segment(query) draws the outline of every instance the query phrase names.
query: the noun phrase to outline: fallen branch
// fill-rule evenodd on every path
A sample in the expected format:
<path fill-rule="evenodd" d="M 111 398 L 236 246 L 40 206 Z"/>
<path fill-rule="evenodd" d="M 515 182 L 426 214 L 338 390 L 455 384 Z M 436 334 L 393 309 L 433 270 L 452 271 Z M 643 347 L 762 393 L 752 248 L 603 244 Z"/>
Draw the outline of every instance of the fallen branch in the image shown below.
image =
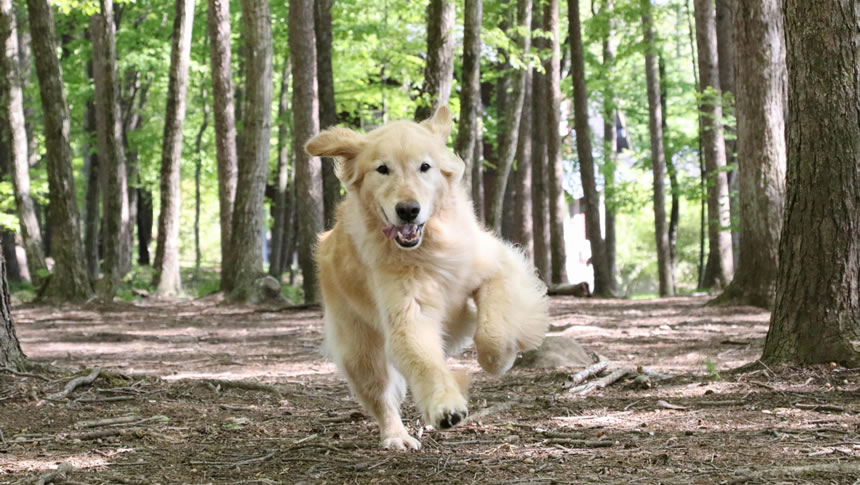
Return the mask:
<path fill-rule="evenodd" d="M 134 400 L 136 396 L 111 396 L 113 397 L 91 398 L 81 398 L 75 399 L 74 403 L 86 403 L 109 402 L 113 402 Z"/>
<path fill-rule="evenodd" d="M 70 440 L 86 441 L 99 439 L 107 437 L 117 436 L 128 430 L 110 429 L 105 429 L 103 430 L 99 430 L 77 433 L 72 433 L 65 436 L 65 439 Z"/>
<path fill-rule="evenodd" d="M 75 424 L 75 427 L 82 428 L 87 428 L 104 426 L 116 424 L 123 424 L 130 423 L 140 420 L 138 416 L 129 415 L 115 418 L 109 418 L 96 420 L 82 421 Z"/>
<path fill-rule="evenodd" d="M 628 368 L 621 368 L 615 370 L 606 376 L 596 381 L 586 384 L 581 385 L 571 389 L 570 392 L 579 394 L 579 395 L 584 396 L 598 389 L 602 389 L 622 379 L 627 376 L 635 373 L 635 370 Z"/>
<path fill-rule="evenodd" d="M 656 379 L 663 380 L 672 378 L 672 376 L 665 374 L 659 372 L 649 368 L 640 366 L 636 368 L 639 374 L 654 378 Z"/>
<path fill-rule="evenodd" d="M 555 438 L 547 440 L 547 444 L 551 444 L 564 445 L 568 447 L 577 448 L 605 448 L 614 446 L 614 442 L 605 440 L 586 440 L 563 438 Z"/>
<path fill-rule="evenodd" d="M 65 481 L 67 477 L 67 474 L 73 470 L 73 466 L 69 463 L 63 462 L 56 469 L 39 476 L 35 484 L 38 485 L 45 485 L 49 483 L 59 483 Z"/>
<path fill-rule="evenodd" d="M 565 386 L 572 387 L 577 386 L 589 379 L 603 372 L 607 369 L 609 362 L 607 361 L 597 363 L 569 376 L 568 382 Z"/>
<path fill-rule="evenodd" d="M 684 410 L 688 409 L 687 407 L 678 405 L 675 405 L 663 400 L 658 400 L 656 404 L 660 407 L 667 409 L 674 410 Z"/>
<path fill-rule="evenodd" d="M 220 389 L 226 389 L 230 388 L 244 390 L 259 391 L 269 393 L 280 399 L 282 396 L 281 392 L 273 386 L 254 382 L 235 380 L 222 380 L 206 379 L 203 382 L 212 387 L 213 387 L 217 393 Z"/>
<path fill-rule="evenodd" d="M 743 476 L 733 481 L 732 484 L 739 484 L 765 477 L 771 479 L 778 476 L 795 475 L 801 475 L 815 473 L 840 473 L 855 477 L 860 475 L 860 463 L 832 463 L 828 464 L 817 464 L 801 466 L 784 466 L 776 467 L 754 472 L 750 471 L 741 472 Z"/>
<path fill-rule="evenodd" d="M 101 367 L 95 367 L 88 376 L 81 376 L 71 380 L 66 385 L 63 391 L 51 394 L 45 397 L 49 400 L 59 400 L 65 398 L 78 387 L 85 385 L 89 385 L 97 379 L 101 371 Z"/>
<path fill-rule="evenodd" d="M 720 407 L 723 406 L 739 406 L 745 404 L 744 401 L 736 400 L 725 400 L 719 401 L 699 401 L 698 404 L 700 405 Z"/>
<path fill-rule="evenodd" d="M 795 404 L 795 407 L 803 410 L 820 411 L 845 412 L 845 408 L 839 406 L 826 404 Z"/>

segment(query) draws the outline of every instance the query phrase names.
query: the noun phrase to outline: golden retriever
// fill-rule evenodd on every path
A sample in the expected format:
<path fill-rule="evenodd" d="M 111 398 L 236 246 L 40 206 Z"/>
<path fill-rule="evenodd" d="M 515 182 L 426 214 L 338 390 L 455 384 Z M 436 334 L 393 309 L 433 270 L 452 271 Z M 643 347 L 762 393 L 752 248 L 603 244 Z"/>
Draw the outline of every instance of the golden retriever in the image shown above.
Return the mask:
<path fill-rule="evenodd" d="M 465 163 L 445 147 L 453 124 L 448 107 L 441 107 L 425 122 L 394 121 L 363 135 L 344 128 L 327 129 L 309 141 L 304 149 L 312 156 L 337 157 L 336 171 L 348 194 L 338 207 L 334 229 L 321 235 L 316 253 L 325 317 L 326 349 L 345 376 L 354 395 L 379 424 L 382 448 L 419 449 L 421 443 L 409 434 L 401 421 L 400 406 L 408 386 L 426 423 L 438 428 L 450 428 L 468 416 L 465 379 L 448 369 L 445 359 L 474 340 L 481 368 L 497 376 L 510 369 L 519 351 L 537 347 L 542 341 L 549 321 L 545 286 L 520 251 L 483 229 L 477 220 L 468 194 L 461 181 Z"/>

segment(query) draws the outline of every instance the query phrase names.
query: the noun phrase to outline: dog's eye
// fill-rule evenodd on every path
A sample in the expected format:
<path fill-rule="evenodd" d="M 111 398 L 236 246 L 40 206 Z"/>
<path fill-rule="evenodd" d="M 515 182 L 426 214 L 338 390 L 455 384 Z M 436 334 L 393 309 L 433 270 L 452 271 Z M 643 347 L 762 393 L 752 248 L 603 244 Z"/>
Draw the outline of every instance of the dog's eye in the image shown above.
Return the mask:
<path fill-rule="evenodd" d="M 388 169 L 387 165 L 384 164 L 379 166 L 378 166 L 376 170 L 379 173 L 385 175 L 389 174 L 389 167 Z"/>
<path fill-rule="evenodd" d="M 431 168 L 430 164 L 425 162 L 421 164 L 420 169 L 421 172 L 427 172 Z"/>

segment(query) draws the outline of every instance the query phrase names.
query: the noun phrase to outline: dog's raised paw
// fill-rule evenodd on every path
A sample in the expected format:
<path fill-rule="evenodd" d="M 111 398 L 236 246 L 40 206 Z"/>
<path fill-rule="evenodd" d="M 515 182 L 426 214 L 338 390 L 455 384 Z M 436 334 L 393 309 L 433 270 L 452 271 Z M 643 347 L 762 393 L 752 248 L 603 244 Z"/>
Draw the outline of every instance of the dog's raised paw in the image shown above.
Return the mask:
<path fill-rule="evenodd" d="M 465 419 L 467 415 L 467 411 L 449 411 L 444 412 L 440 417 L 439 424 L 439 429 L 447 429 L 451 428 L 459 423 Z"/>
<path fill-rule="evenodd" d="M 386 449 L 401 451 L 412 450 L 417 450 L 421 448 L 421 442 L 407 434 L 402 436 L 383 438 L 381 442 L 381 448 Z"/>

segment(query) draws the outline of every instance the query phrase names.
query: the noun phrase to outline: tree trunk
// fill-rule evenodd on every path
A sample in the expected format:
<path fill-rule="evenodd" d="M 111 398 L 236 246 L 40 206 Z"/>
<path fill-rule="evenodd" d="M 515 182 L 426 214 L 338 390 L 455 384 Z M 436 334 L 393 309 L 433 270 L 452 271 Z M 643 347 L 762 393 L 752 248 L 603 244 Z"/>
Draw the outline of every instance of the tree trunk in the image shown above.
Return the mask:
<path fill-rule="evenodd" d="M 0 67 L 5 83 L 1 120 L 8 124 L 9 144 L 11 155 L 9 166 L 15 198 L 17 213 L 20 224 L 22 243 L 27 256 L 27 264 L 32 282 L 37 285 L 47 269 L 43 252 L 40 228 L 36 218 L 34 204 L 30 194 L 30 185 L 28 147 L 23 104 L 22 80 L 19 71 L 19 52 L 15 13 L 12 0 L 0 0 Z"/>
<path fill-rule="evenodd" d="M 21 270 L 17 257 L 16 246 L 16 237 L 15 232 L 5 229 L 0 232 L 0 245 L 2 245 L 2 252 L 6 262 L 7 277 L 9 282 L 19 282 L 23 280 L 23 276 Z"/>
<path fill-rule="evenodd" d="M 229 0 L 208 0 L 208 32 L 211 42 L 210 51 L 213 91 L 213 110 L 218 178 L 221 260 L 221 291 L 229 291 L 233 287 L 231 279 L 233 273 L 231 257 L 232 220 L 233 208 L 236 193 L 237 175 L 237 149 L 231 59 L 231 34 L 229 4 Z"/>
<path fill-rule="evenodd" d="M 785 191 L 786 150 L 784 117 L 786 102 L 786 74 L 783 19 L 779 0 L 768 0 L 760 2 L 736 2 L 734 14 L 738 55 L 736 59 L 738 95 L 736 112 L 738 124 L 738 149 L 741 222 L 740 257 L 734 279 L 724 293 L 717 299 L 716 303 L 743 304 L 771 308 L 773 304 L 778 267 L 779 238 L 783 222 Z"/>
<path fill-rule="evenodd" d="M 673 161 L 673 154 L 667 153 L 665 157 L 667 170 L 670 182 L 671 198 L 671 206 L 668 227 L 668 234 L 670 265 L 674 272 L 676 264 L 676 255 L 678 232 L 680 217 L 680 188 L 677 174 L 677 170 Z M 664 135 L 668 130 L 667 115 L 668 117 L 667 100 L 668 83 L 666 81 L 665 64 L 663 56 L 660 54 L 658 63 L 659 67 L 660 95 L 660 101 L 662 117 L 661 122 Z M 677 281 L 674 280 L 677 286 Z"/>
<path fill-rule="evenodd" d="M 317 71 L 319 103 L 319 121 L 321 130 L 328 128 L 337 124 L 337 112 L 335 98 L 332 62 L 332 22 L 331 11 L 333 0 L 315 0 L 314 6 L 315 39 L 317 54 Z M 341 198 L 341 184 L 334 171 L 334 160 L 330 158 L 322 158 L 322 169 L 324 196 L 324 229 L 329 229 L 333 227 L 336 207 Z"/>
<path fill-rule="evenodd" d="M 517 166 L 515 174 L 515 194 L 513 220 L 514 227 L 513 234 L 513 241 L 519 245 L 527 255 L 529 259 L 533 261 L 533 244 L 532 195 L 532 125 L 533 121 L 532 86 L 533 73 L 531 67 L 527 71 L 524 89 L 524 96 L 517 148 Z"/>
<path fill-rule="evenodd" d="M 674 279 L 669 240 L 666 224 L 665 193 L 665 152 L 664 148 L 660 82 L 658 78 L 657 48 L 653 30 L 651 7 L 651 0 L 641 0 L 644 38 L 647 91 L 649 106 L 649 120 L 652 172 L 653 172 L 653 206 L 655 222 L 655 233 L 659 282 L 659 296 L 674 296 Z"/>
<path fill-rule="evenodd" d="M 458 132 L 455 144 L 455 151 L 463 160 L 466 167 L 464 173 L 463 182 L 466 187 L 470 187 L 475 164 L 481 161 L 475 159 L 475 148 L 477 141 L 480 137 L 478 132 L 481 118 L 480 67 L 482 12 L 482 0 L 465 0 L 462 75 L 460 97 L 460 115 L 458 127 Z"/>
<path fill-rule="evenodd" d="M 76 204 L 71 150 L 69 142 L 69 116 L 63 87 L 61 68 L 56 54 L 57 48 L 52 9 L 46 0 L 27 0 L 33 49 L 43 112 L 50 208 L 50 225 L 53 229 L 55 265 L 45 295 L 51 300 L 87 300 L 93 292 L 87 275 L 86 262 L 80 237 L 79 215 Z"/>
<path fill-rule="evenodd" d="M 122 141 L 122 131 L 119 104 L 119 82 L 117 78 L 115 31 L 112 0 L 99 0 L 100 11 L 91 17 L 90 26 L 93 45 L 97 125 L 100 162 L 104 171 L 103 209 L 105 221 L 103 275 L 101 291 L 102 297 L 109 300 L 114 297 L 125 267 L 123 259 L 127 253 L 128 206 L 127 193 L 127 176 L 124 151 Z"/>
<path fill-rule="evenodd" d="M 472 166 L 471 189 L 474 209 L 478 220 L 483 222 L 485 219 L 484 207 L 485 199 L 483 179 L 483 123 L 480 116 L 477 121 L 476 136 L 472 158 L 473 162 Z M 482 113 L 482 102 L 479 98 L 478 102 L 479 106 L 479 113 Z"/>
<path fill-rule="evenodd" d="M 313 14 L 313 0 L 291 0 L 289 16 L 289 45 L 293 60 L 294 85 L 293 90 L 293 133 L 295 160 L 296 209 L 298 220 L 298 237 L 297 242 L 299 265 L 302 272 L 305 302 L 314 302 L 318 301 L 317 290 L 316 270 L 313 254 L 317 236 L 323 227 L 323 217 L 322 210 L 323 200 L 320 158 L 308 156 L 304 149 L 304 144 L 319 131 L 315 44 L 312 18 Z"/>
<path fill-rule="evenodd" d="M 451 88 L 453 83 L 455 38 L 454 34 L 455 14 L 455 6 L 452 0 L 430 0 L 427 9 L 427 58 L 424 72 L 425 76 L 422 92 L 422 98 L 416 111 L 415 120 L 423 120 L 429 118 L 439 106 L 447 106 L 449 101 Z"/>
<path fill-rule="evenodd" d="M 91 280 L 96 280 L 99 275 L 99 226 L 101 218 L 100 207 L 100 200 L 99 159 L 97 151 L 88 145 L 85 145 L 85 155 L 87 162 L 86 179 L 87 183 L 85 199 L 84 238 L 84 244 L 88 274 Z M 89 98 L 87 102 L 84 126 L 89 140 L 95 140 L 97 136 L 97 130 L 94 98 Z M 88 69 L 92 75 L 92 63 L 91 60 L 88 64 Z"/>
<path fill-rule="evenodd" d="M 715 16 L 712 0 L 694 0 L 700 83 L 700 90 L 702 97 L 700 108 L 703 127 L 702 140 L 707 177 L 708 207 L 709 264 L 713 278 L 705 278 L 704 286 L 709 288 L 715 286 L 725 288 L 733 276 L 733 261 L 730 226 L 728 185 L 725 170 L 726 163 L 725 148 L 722 126 L 722 115 L 716 35 Z"/>
<path fill-rule="evenodd" d="M 604 130 L 604 162 L 603 166 L 604 186 L 604 215 L 605 235 L 604 244 L 610 293 L 614 295 L 618 293 L 617 281 L 616 250 L 616 227 L 615 174 L 617 162 L 616 154 L 618 145 L 616 125 L 616 108 L 615 93 L 613 87 L 613 77 L 615 58 L 615 50 L 612 44 L 613 20 L 613 0 L 604 0 L 601 6 L 602 14 L 605 20 L 605 29 L 602 43 L 603 65 L 607 78 L 603 104 Z"/>
<path fill-rule="evenodd" d="M 201 90 L 201 98 L 203 105 L 203 121 L 198 132 L 195 142 L 195 212 L 194 227 L 195 249 L 195 278 L 199 275 L 202 263 L 202 256 L 200 238 L 200 221 L 201 199 L 201 176 L 203 159 L 202 140 L 204 134 L 208 128 L 210 112 L 209 106 L 207 102 L 207 92 L 204 86 Z"/>
<path fill-rule="evenodd" d="M 733 4 L 738 3 L 734 0 L 715 0 L 716 12 L 717 49 L 718 53 L 720 86 L 724 105 L 723 106 L 724 112 L 735 104 L 736 82 L 735 78 L 736 54 L 736 46 L 733 16 Z M 738 174 L 739 170 L 730 168 L 726 173 L 729 190 L 729 201 L 733 258 L 736 262 L 739 254 L 740 234 L 738 223 L 740 214 L 737 185 Z M 725 136 L 726 158 L 727 166 L 734 167 L 737 160 L 737 144 L 735 127 L 725 123 L 724 128 L 729 136 Z"/>
<path fill-rule="evenodd" d="M 600 201 L 596 186 L 590 134 L 588 107 L 588 97 L 585 79 L 585 69 L 578 0 L 569 0 L 568 9 L 570 26 L 571 66 L 574 91 L 576 142 L 584 194 L 586 225 L 586 231 L 590 240 L 592 265 L 594 270 L 594 294 L 598 296 L 612 296 L 610 285 L 611 276 L 608 267 L 606 254 L 601 234 L 600 213 Z"/>
<path fill-rule="evenodd" d="M 23 364 L 26 358 L 22 351 L 16 335 L 14 323 L 11 313 L 11 306 L 9 288 L 7 280 L 7 272 L 6 261 L 3 255 L 4 251 L 0 247 L 0 321 L 0 355 L 0 368 L 6 368 L 16 370 L 23 370 Z"/>
<path fill-rule="evenodd" d="M 287 205 L 288 201 L 289 159 L 289 143 L 288 122 L 290 108 L 289 103 L 289 81 L 291 70 L 289 57 L 285 56 L 281 79 L 278 114 L 278 138 L 277 180 L 276 193 L 274 201 L 271 257 L 269 268 L 269 274 L 280 281 L 285 266 L 284 251 L 286 244 L 286 234 L 288 230 Z"/>
<path fill-rule="evenodd" d="M 547 283 L 551 281 L 550 264 L 549 209 L 548 173 L 546 150 L 546 144 L 548 121 L 545 112 L 547 96 L 547 75 L 535 69 L 532 81 L 532 111 L 533 115 L 532 130 L 532 212 L 533 234 L 533 255 L 535 266 L 543 280 Z M 548 44 L 547 40 L 542 38 L 536 38 L 535 43 L 538 49 L 546 48 Z"/>
<path fill-rule="evenodd" d="M 186 100 L 194 11 L 194 0 L 176 0 L 172 38 L 170 72 L 169 77 L 162 147 L 160 191 L 160 210 L 158 222 L 158 236 L 154 270 L 153 284 L 159 296 L 175 296 L 181 292 L 181 283 L 179 259 L 180 173 L 183 131 L 186 107 Z"/>
<path fill-rule="evenodd" d="M 857 67 L 860 62 L 860 12 L 853 0 L 838 0 L 825 5 L 798 0 L 787 0 L 782 3 L 784 13 L 788 83 L 787 158 L 787 190 L 785 219 L 780 241 L 776 297 L 762 359 L 769 363 L 785 362 L 807 364 L 836 362 L 848 367 L 860 367 L 860 211 L 860 125 L 857 120 L 860 102 Z"/>
<path fill-rule="evenodd" d="M 235 302 L 253 301 L 258 299 L 256 281 L 261 275 L 263 270 L 262 237 L 264 194 L 268 171 L 271 120 L 273 52 L 271 24 L 268 1 L 242 0 L 243 36 L 248 55 L 245 61 L 245 74 L 246 92 L 243 109 L 243 151 L 240 161 L 234 210 L 231 246 L 232 255 L 233 285 L 229 298 Z M 308 28 L 313 30 L 312 11 Z"/>
<path fill-rule="evenodd" d="M 145 266 L 151 264 L 149 247 L 152 240 L 152 228 L 154 220 L 152 197 L 152 192 L 149 190 L 140 190 L 138 197 L 137 224 L 138 248 L 138 264 Z"/>
<path fill-rule="evenodd" d="M 498 167 L 493 199 L 487 212 L 487 225 L 497 233 L 501 233 L 503 220 L 503 210 L 509 178 L 517 150 L 520 121 L 525 97 L 527 73 L 528 69 L 517 69 L 511 61 L 511 91 L 507 98 L 504 114 L 499 113 L 503 121 L 503 135 L 499 141 L 499 155 L 497 163 Z M 532 12 L 532 0 L 517 0 L 517 8 L 515 26 L 511 31 L 516 39 L 517 51 L 525 53 L 529 52 L 531 43 L 530 31 Z"/>

